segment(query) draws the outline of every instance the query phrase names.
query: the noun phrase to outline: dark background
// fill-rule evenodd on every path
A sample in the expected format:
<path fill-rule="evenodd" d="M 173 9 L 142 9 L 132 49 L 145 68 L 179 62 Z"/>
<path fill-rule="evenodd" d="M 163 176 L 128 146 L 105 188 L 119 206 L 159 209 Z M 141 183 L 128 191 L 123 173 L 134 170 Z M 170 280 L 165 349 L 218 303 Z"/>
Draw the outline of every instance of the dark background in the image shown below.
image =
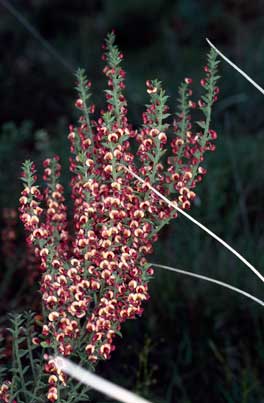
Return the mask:
<path fill-rule="evenodd" d="M 67 169 L 68 156 L 67 125 L 76 121 L 74 81 L 74 71 L 79 67 L 84 67 L 93 83 L 94 102 L 100 107 L 103 103 L 104 78 L 101 72 L 100 48 L 106 33 L 115 27 L 118 44 L 125 56 L 124 67 L 127 72 L 127 93 L 130 120 L 138 127 L 146 100 L 145 81 L 156 77 L 162 80 L 170 98 L 170 108 L 174 111 L 178 85 L 184 77 L 193 76 L 197 92 L 208 47 L 205 38 L 209 37 L 221 50 L 261 84 L 264 80 L 264 0 L 201 0 L 102 0 L 48 1 L 42 0 L 10 1 L 0 0 L 0 81 L 1 85 L 0 142 L 0 210 L 9 207 L 17 208 L 21 185 L 19 179 L 21 162 L 26 158 L 34 159 L 38 165 L 45 156 L 55 151 L 61 156 L 64 170 L 63 180 L 67 187 L 69 176 Z M 109 378 L 157 402 L 193 403 L 197 402 L 264 403 L 263 368 L 264 348 L 263 309 L 249 300 L 213 285 L 157 269 L 151 288 L 151 297 L 142 318 L 127 324 L 111 361 L 101 364 L 99 370 Z M 213 115 L 213 125 L 219 133 L 216 152 L 207 156 L 208 174 L 197 191 L 198 199 L 191 213 L 236 248 L 258 268 L 264 270 L 263 234 L 264 132 L 263 96 L 228 65 L 221 62 L 220 96 Z M 163 231 L 151 260 L 211 276 L 242 288 L 261 298 L 263 291 L 262 283 L 227 251 L 191 223 L 180 217 Z M 21 230 L 18 226 L 16 255 L 7 258 L 2 247 L 1 271 L 3 276 L 12 266 L 16 280 L 9 279 L 1 293 L 3 318 L 6 310 L 16 306 L 16 282 L 24 276 L 19 263 L 25 251 L 24 238 Z M 27 299 L 20 299 L 27 307 Z"/>

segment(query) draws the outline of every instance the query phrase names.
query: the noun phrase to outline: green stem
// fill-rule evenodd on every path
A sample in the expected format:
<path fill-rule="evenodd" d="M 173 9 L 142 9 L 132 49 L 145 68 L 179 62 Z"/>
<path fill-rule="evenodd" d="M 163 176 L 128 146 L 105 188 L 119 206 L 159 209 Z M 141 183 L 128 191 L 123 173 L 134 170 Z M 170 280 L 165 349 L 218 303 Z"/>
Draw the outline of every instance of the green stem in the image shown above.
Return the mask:
<path fill-rule="evenodd" d="M 114 180 L 118 179 L 117 178 L 116 159 L 113 154 L 112 167 L 113 170 L 112 175 Z M 110 144 L 109 147 L 110 145 L 110 149 L 112 153 L 112 155 L 115 147 L 114 145 Z"/>
<path fill-rule="evenodd" d="M 19 376 L 21 383 L 22 388 L 24 397 L 26 399 L 26 396 L 25 391 L 27 390 L 23 373 L 23 370 L 21 360 L 19 354 L 19 349 L 17 341 L 17 339 L 19 336 L 19 330 L 17 324 L 17 322 L 15 322 L 15 334 L 14 345 L 15 359 L 17 363 L 18 370 Z M 24 400 L 23 403 L 25 403 L 26 400 Z"/>
<path fill-rule="evenodd" d="M 29 356 L 30 363 L 33 376 L 34 382 L 36 382 L 36 374 L 35 369 L 33 356 L 33 352 L 31 342 L 31 338 L 28 329 L 30 328 L 27 326 L 26 336 L 27 338 L 27 344 Z"/>
<path fill-rule="evenodd" d="M 183 115 L 182 119 L 180 123 L 180 133 L 177 134 L 180 136 L 184 141 L 187 129 L 187 124 L 188 122 L 187 117 L 189 113 L 186 90 L 187 90 L 187 84 L 184 83 L 180 89 L 180 104 L 179 109 L 182 111 Z M 180 148 L 177 157 L 178 162 L 182 157 L 185 144 L 183 144 Z M 179 169 L 179 164 L 176 163 L 176 167 L 178 166 Z"/>
<path fill-rule="evenodd" d="M 204 113 L 206 116 L 205 126 L 201 140 L 201 147 L 203 148 L 208 140 L 208 134 L 210 125 L 212 108 L 214 95 L 214 77 L 213 73 L 210 77 L 209 83 L 208 85 L 209 89 L 208 98 L 208 102 L 206 110 Z M 188 185 L 195 179 L 200 163 L 198 162 L 194 167 L 192 172 L 193 176 L 190 180 L 188 184 Z"/>
<path fill-rule="evenodd" d="M 121 112 L 118 107 L 118 82 L 117 77 L 119 76 L 115 73 L 113 76 L 113 94 L 114 102 L 115 114 L 118 125 L 119 126 L 121 122 Z M 116 69 L 117 67 L 115 66 L 114 68 Z"/>
<path fill-rule="evenodd" d="M 90 123 L 89 111 L 87 107 L 87 105 L 85 101 L 83 103 L 83 109 L 85 117 L 86 122 L 88 127 L 88 131 L 91 133 L 92 133 L 91 122 Z M 80 86 L 81 99 L 85 100 L 86 96 L 85 90 L 84 88 L 85 84 L 81 77 Z M 91 137 L 91 141 L 93 141 L 92 136 Z"/>
<path fill-rule="evenodd" d="M 40 382 L 41 380 L 42 368 L 40 368 L 38 376 L 36 380 L 35 387 L 33 392 L 33 396 L 29 403 L 34 403 L 35 399 L 35 395 L 36 396 L 39 389 Z"/>
<path fill-rule="evenodd" d="M 153 169 L 150 178 L 150 184 L 153 185 L 154 183 L 155 178 L 157 171 L 157 164 L 158 164 L 160 159 L 161 153 L 162 150 L 160 146 L 160 143 L 157 139 L 158 145 L 157 143 L 156 152 L 157 150 L 153 163 Z"/>

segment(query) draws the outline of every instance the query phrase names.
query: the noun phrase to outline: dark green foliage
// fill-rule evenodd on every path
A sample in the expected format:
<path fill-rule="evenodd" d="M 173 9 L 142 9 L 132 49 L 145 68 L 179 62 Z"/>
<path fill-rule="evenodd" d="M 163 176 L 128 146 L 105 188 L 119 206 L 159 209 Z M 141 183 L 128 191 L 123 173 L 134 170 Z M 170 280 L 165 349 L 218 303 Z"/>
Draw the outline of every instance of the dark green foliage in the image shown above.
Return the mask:
<path fill-rule="evenodd" d="M 33 403 L 38 402 L 43 403 L 47 401 L 46 395 L 47 391 L 47 376 L 43 369 L 46 361 L 43 356 L 45 350 L 32 343 L 32 338 L 39 336 L 37 332 L 36 325 L 35 314 L 31 312 L 25 312 L 23 315 L 19 314 L 13 314 L 9 316 L 10 326 L 8 330 L 13 340 L 12 361 L 9 368 L 5 363 L 0 366 L 0 377 L 1 382 L 8 380 L 11 381 L 10 390 L 10 401 L 15 398 L 18 403 Z M 75 382 L 69 379 L 67 387 L 60 391 L 60 403 L 78 403 L 90 400 L 87 393 L 88 388 Z M 1 340 L 1 345 L 4 344 L 5 340 Z"/>
<path fill-rule="evenodd" d="M 43 377 L 42 364 L 41 360 L 35 356 L 34 350 L 36 349 L 36 346 L 32 344 L 32 338 L 37 336 L 34 330 L 34 313 L 28 312 L 23 315 L 19 314 L 10 315 L 10 321 L 11 327 L 8 329 L 11 335 L 13 341 L 12 362 L 10 370 L 9 368 L 10 375 L 6 378 L 11 381 L 10 390 L 10 400 L 15 399 L 19 402 L 27 403 L 35 401 L 44 401 L 39 397 L 39 393 L 43 386 L 45 385 L 41 379 Z"/>

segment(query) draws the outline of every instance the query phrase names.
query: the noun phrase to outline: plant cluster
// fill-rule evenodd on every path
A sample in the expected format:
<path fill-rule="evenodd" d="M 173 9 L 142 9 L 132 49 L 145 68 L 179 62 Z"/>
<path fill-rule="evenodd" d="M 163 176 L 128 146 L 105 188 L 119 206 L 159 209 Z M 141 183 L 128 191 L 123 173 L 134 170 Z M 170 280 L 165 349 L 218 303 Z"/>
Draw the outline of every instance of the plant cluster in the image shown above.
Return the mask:
<path fill-rule="evenodd" d="M 27 244 L 33 249 L 39 264 L 42 306 L 35 322 L 31 316 L 30 327 L 42 326 L 32 339 L 33 349 L 29 341 L 25 350 L 29 350 L 31 371 L 41 373 L 28 383 L 25 378 L 29 367 L 22 368 L 23 357 L 19 355 L 17 340 L 14 355 L 18 360 L 18 371 L 13 374 L 11 383 L 4 382 L 0 391 L 0 402 L 28 402 L 48 384 L 47 397 L 50 402 L 68 402 L 76 400 L 67 398 L 67 377 L 56 368 L 53 356 L 58 354 L 69 357 L 92 370 L 98 361 L 108 359 L 115 348 L 114 339 L 120 333 L 122 323 L 143 314 L 143 302 L 149 299 L 148 284 L 154 272 L 146 257 L 153 251 L 153 243 L 157 240 L 160 229 L 178 215 L 172 207 L 167 206 L 150 188 L 155 188 L 183 209 L 189 209 L 195 197 L 195 188 L 207 171 L 202 165 L 205 151 L 213 151 L 215 147 L 212 142 L 217 136 L 215 131 L 210 128 L 211 109 L 218 96 L 216 54 L 211 50 L 204 71 L 205 76 L 201 81 L 204 93 L 197 103 L 192 100 L 191 79 L 186 77 L 179 90 L 178 108 L 170 126 L 168 122 L 169 115 L 168 98 L 159 80 L 148 80 L 146 85 L 150 100 L 143 114 L 142 128 L 134 129 L 128 120 L 125 93 L 125 73 L 121 65 L 123 57 L 115 43 L 115 33 L 109 33 L 103 46 L 104 73 L 107 78 L 108 88 L 105 92 L 107 104 L 106 110 L 99 111 L 96 119 L 95 107 L 91 102 L 91 85 L 82 69 L 77 71 L 77 84 L 78 98 L 75 104 L 80 111 L 79 126 L 70 125 L 69 136 L 71 155 L 70 162 L 72 199 L 74 207 L 72 225 L 68 219 L 63 187 L 59 181 L 61 167 L 57 156 L 44 161 L 44 180 L 47 186 L 43 192 L 38 188 L 35 164 L 30 161 L 24 162 L 22 179 L 25 185 L 20 199 L 20 216 L 27 233 Z M 18 318 L 13 323 L 13 338 L 19 338 L 20 328 L 29 328 Z M 199 109 L 202 115 L 197 127 L 192 122 L 191 113 L 192 109 Z M 38 350 L 42 351 L 42 361 L 34 358 Z M 144 179 L 144 183 L 135 179 L 132 172 Z M 136 146 L 136 153 L 131 151 Z M 19 339 L 22 345 L 25 340 Z"/>

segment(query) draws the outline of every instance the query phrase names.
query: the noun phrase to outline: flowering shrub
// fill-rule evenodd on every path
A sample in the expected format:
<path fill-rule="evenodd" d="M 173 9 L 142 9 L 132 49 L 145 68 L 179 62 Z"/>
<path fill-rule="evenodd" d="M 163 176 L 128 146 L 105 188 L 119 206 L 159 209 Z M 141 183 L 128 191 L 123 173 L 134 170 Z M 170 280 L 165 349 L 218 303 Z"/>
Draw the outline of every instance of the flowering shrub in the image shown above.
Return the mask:
<path fill-rule="evenodd" d="M 48 382 L 47 397 L 49 401 L 79 401 L 78 397 L 67 400 L 65 392 L 67 383 L 65 375 L 57 369 L 51 356 L 58 354 L 69 356 L 92 370 L 98 361 L 108 359 L 114 349 L 114 339 L 120 332 L 122 323 L 128 319 L 134 319 L 143 312 L 143 302 L 149 299 L 148 284 L 154 272 L 146 257 L 153 251 L 153 243 L 157 240 L 160 229 L 178 215 L 152 192 L 151 185 L 168 197 L 183 209 L 189 209 L 195 197 L 195 188 L 207 171 L 200 165 L 204 158 L 204 153 L 215 149 L 216 132 L 210 128 L 211 109 L 218 96 L 216 52 L 210 51 L 208 58 L 208 63 L 204 69 L 205 77 L 200 81 L 205 93 L 197 103 L 192 101 L 191 78 L 186 78 L 179 90 L 178 110 L 171 125 L 167 122 L 169 116 L 168 99 L 159 80 L 149 80 L 146 84 L 150 100 L 143 115 L 143 126 L 137 130 L 128 122 L 126 98 L 123 94 L 125 73 L 121 66 L 123 57 L 114 42 L 116 37 L 111 32 L 105 40 L 103 59 L 106 64 L 103 71 L 109 83 L 106 91 L 107 109 L 100 111 L 98 119 L 94 118 L 95 106 L 90 103 L 91 85 L 82 69 L 77 72 L 77 84 L 78 98 L 75 104 L 80 111 L 79 127 L 70 126 L 68 137 L 71 145 L 70 171 L 72 172 L 73 230 L 69 224 L 62 186 L 59 182 L 61 167 L 57 156 L 44 161 L 44 178 L 46 189 L 42 193 L 36 184 L 37 180 L 35 166 L 30 160 L 23 164 L 23 177 L 24 187 L 20 200 L 20 216 L 28 235 L 27 242 L 34 250 L 41 274 L 40 287 L 42 302 L 42 314 L 37 316 L 41 331 L 33 337 L 34 352 L 39 345 L 46 351 L 44 355 L 44 385 L 39 380 L 38 391 Z M 24 382 L 16 381 L 10 392 L 9 383 L 4 383 L 0 392 L 1 402 L 15 401 L 14 395 L 27 398 Z M 199 130 L 193 127 L 190 111 L 196 108 L 200 110 L 202 118 L 198 123 Z M 131 172 L 135 173 L 144 179 L 144 183 L 135 179 Z M 136 146 L 138 150 L 134 154 L 130 148 Z M 41 206 L 44 200 L 46 207 Z"/>

